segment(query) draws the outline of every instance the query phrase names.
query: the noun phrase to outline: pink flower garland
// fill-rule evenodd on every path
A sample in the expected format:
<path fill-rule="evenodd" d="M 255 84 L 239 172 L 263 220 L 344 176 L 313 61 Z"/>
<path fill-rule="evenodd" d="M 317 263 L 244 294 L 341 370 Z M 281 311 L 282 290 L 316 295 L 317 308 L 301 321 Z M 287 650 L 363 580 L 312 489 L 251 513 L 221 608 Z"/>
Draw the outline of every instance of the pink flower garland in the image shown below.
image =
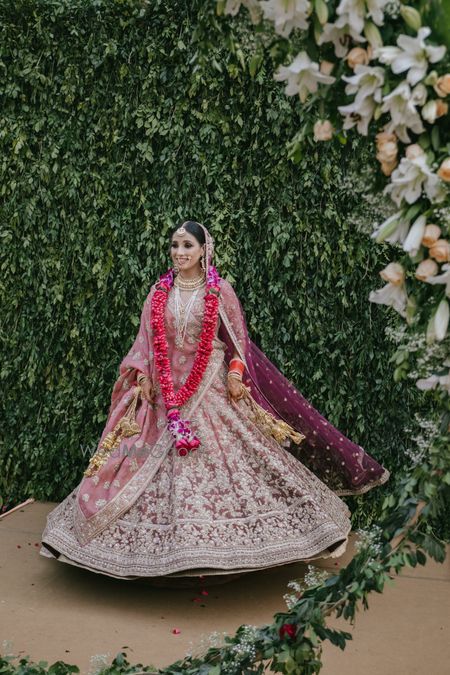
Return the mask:
<path fill-rule="evenodd" d="M 200 440 L 190 431 L 189 420 L 181 419 L 179 409 L 197 390 L 206 369 L 212 349 L 212 343 L 214 338 L 217 321 L 219 304 L 219 276 L 215 267 L 209 266 L 204 300 L 205 305 L 200 342 L 194 360 L 192 369 L 184 385 L 175 393 L 170 363 L 168 356 L 168 345 L 165 330 L 165 309 L 168 299 L 168 293 L 173 285 L 174 273 L 172 268 L 161 276 L 152 299 L 151 308 L 151 325 L 153 330 L 154 356 L 163 398 L 167 412 L 168 428 L 175 440 L 175 445 L 179 455 L 184 456 L 190 451 L 195 450 L 200 444 Z"/>

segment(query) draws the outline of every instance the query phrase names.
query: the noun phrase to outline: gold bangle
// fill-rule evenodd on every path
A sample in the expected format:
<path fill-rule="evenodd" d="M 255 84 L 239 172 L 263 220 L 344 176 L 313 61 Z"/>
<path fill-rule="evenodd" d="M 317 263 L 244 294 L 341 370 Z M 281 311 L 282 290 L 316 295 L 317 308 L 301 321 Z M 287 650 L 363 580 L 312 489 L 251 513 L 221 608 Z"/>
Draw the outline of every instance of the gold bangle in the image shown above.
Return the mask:
<path fill-rule="evenodd" d="M 236 372 L 237 371 L 229 371 L 227 375 L 228 378 L 232 379 L 236 379 L 240 381 L 242 381 L 242 376 L 241 374 Z"/>

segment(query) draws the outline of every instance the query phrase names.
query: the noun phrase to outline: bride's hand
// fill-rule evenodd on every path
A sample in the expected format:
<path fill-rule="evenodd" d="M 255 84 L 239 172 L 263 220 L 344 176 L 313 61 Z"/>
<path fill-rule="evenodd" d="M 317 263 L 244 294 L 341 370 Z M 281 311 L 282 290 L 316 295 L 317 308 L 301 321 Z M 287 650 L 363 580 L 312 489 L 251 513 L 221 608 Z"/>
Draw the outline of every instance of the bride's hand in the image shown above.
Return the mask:
<path fill-rule="evenodd" d="M 146 379 L 141 382 L 142 396 L 153 406 L 154 402 L 155 393 L 152 386 L 150 379 Z"/>
<path fill-rule="evenodd" d="M 242 381 L 236 378 L 232 377 L 228 377 L 228 392 L 229 398 L 233 398 L 234 400 L 238 400 L 243 397 L 243 389 L 246 385 L 243 385 Z"/>

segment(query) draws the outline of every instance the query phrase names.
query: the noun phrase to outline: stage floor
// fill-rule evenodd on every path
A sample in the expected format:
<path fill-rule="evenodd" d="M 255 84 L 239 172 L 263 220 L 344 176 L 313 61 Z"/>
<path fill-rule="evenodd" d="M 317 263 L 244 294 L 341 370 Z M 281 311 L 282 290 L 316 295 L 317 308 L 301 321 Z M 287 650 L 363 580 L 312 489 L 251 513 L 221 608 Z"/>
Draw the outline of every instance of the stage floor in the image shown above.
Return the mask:
<path fill-rule="evenodd" d="M 196 588 L 160 588 L 134 581 L 124 581 L 98 574 L 39 555 L 40 541 L 47 514 L 56 504 L 49 502 L 31 502 L 0 518 L 0 652 L 32 657 L 33 661 L 45 660 L 50 664 L 58 660 L 78 665 L 82 674 L 93 673 L 99 664 L 110 662 L 119 651 L 126 651 L 128 662 L 161 667 L 181 658 L 188 652 L 201 653 L 212 632 L 232 634 L 242 624 L 258 625 L 271 622 L 273 613 L 287 609 L 282 595 L 288 592 L 287 582 L 302 576 L 307 566 L 297 563 L 248 574 L 222 585 L 215 586 L 198 584 Z M 331 625 L 353 632 L 354 638 L 343 651 L 325 644 L 323 674 L 388 675 L 445 675 L 449 672 L 450 650 L 450 545 L 445 563 L 440 565 L 430 561 L 425 567 L 409 568 L 380 594 L 374 593 L 369 597 L 369 610 L 360 612 L 353 630 L 342 620 L 332 620 Z M 345 555 L 338 559 L 323 560 L 319 566 L 336 570 L 347 563 L 353 553 L 351 545 Z"/>

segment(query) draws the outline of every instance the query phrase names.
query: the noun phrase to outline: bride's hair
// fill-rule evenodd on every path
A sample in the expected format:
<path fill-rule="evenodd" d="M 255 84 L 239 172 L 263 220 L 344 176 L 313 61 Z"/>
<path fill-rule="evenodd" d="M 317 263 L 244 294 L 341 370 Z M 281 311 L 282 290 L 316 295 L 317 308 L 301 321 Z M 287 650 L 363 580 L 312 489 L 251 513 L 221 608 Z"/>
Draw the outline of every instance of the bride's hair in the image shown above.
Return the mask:
<path fill-rule="evenodd" d="M 171 239 L 179 227 L 183 225 L 188 233 L 193 235 L 198 241 L 201 245 L 205 244 L 205 236 L 203 228 L 195 221 L 188 220 L 190 221 L 181 221 L 172 231 L 170 235 Z"/>

